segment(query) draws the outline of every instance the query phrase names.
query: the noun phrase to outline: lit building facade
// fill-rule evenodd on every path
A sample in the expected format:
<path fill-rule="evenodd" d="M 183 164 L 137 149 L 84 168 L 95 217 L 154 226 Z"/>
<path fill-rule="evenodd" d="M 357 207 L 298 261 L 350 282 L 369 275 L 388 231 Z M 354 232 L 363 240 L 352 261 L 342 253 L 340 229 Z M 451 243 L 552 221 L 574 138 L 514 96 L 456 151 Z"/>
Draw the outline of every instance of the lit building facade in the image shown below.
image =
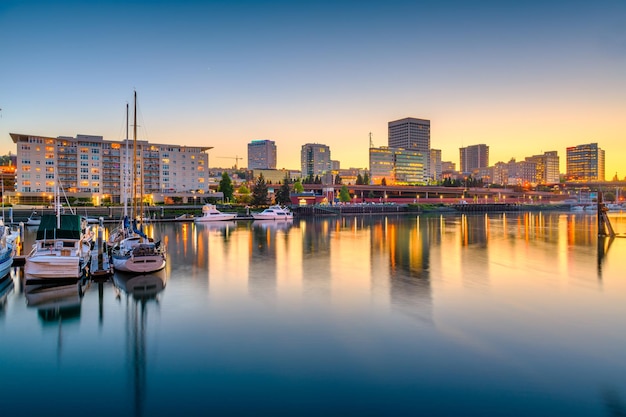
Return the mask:
<path fill-rule="evenodd" d="M 583 182 L 590 181 L 605 181 L 605 151 L 598 147 L 598 143 L 590 143 L 566 148 L 566 177 L 568 181 L 579 181 Z"/>
<path fill-rule="evenodd" d="M 460 172 L 464 174 L 470 174 L 476 170 L 481 168 L 485 168 L 489 166 L 489 147 L 484 144 L 479 144 L 466 147 L 460 148 Z"/>
<path fill-rule="evenodd" d="M 485 177 L 483 182 L 502 185 L 507 185 L 532 186 L 537 184 L 537 166 L 535 162 L 530 160 L 521 161 L 517 162 L 513 157 L 508 163 L 502 162 L 496 163 L 491 169 L 491 180 L 487 181 Z"/>
<path fill-rule="evenodd" d="M 324 177 L 332 171 L 330 149 L 328 146 L 321 144 L 304 144 L 301 149 L 301 166 L 302 178 L 306 178 L 310 176 L 317 176 Z"/>
<path fill-rule="evenodd" d="M 124 194 L 131 198 L 133 181 L 136 186 L 136 192 L 144 194 L 147 199 L 160 201 L 163 194 L 184 193 L 205 193 L 209 191 L 208 151 L 212 147 L 196 147 L 150 143 L 146 141 L 136 140 L 137 154 L 133 156 L 133 140 L 107 141 L 102 136 L 80 135 L 74 137 L 47 137 L 10 133 L 11 137 L 17 148 L 15 203 L 35 204 L 44 203 L 51 199 L 57 184 L 67 193 L 78 197 L 91 199 L 95 205 L 107 200 L 116 203 L 122 202 Z"/>
<path fill-rule="evenodd" d="M 385 179 L 385 182 L 389 183 L 393 180 L 394 160 L 394 153 L 393 148 L 385 147 L 378 148 L 369 148 L 369 158 L 370 180 L 371 184 L 377 185 L 381 184 L 382 180 Z"/>
<path fill-rule="evenodd" d="M 391 148 L 401 148 L 406 150 L 419 152 L 426 156 L 426 174 L 430 172 L 429 166 L 430 148 L 430 120 L 411 117 L 388 122 L 388 146 Z"/>
<path fill-rule="evenodd" d="M 535 163 L 536 167 L 536 179 L 538 184 L 558 184 L 560 179 L 559 158 L 557 151 L 550 151 L 545 153 L 542 155 L 536 155 L 525 158 L 527 161 Z"/>
<path fill-rule="evenodd" d="M 383 147 L 369 149 L 370 177 L 371 184 L 381 184 L 384 177 L 386 185 L 425 185 L 428 179 L 427 170 L 427 159 L 426 155 L 420 152 L 399 148 Z"/>
<path fill-rule="evenodd" d="M 436 183 L 442 181 L 442 175 L 443 169 L 441 157 L 441 150 L 437 149 L 431 149 L 430 152 L 429 168 L 430 172 L 430 180 Z"/>
<path fill-rule="evenodd" d="M 257 169 L 276 169 L 277 163 L 277 148 L 275 142 L 270 140 L 253 140 L 248 145 L 248 169 L 252 170 Z"/>

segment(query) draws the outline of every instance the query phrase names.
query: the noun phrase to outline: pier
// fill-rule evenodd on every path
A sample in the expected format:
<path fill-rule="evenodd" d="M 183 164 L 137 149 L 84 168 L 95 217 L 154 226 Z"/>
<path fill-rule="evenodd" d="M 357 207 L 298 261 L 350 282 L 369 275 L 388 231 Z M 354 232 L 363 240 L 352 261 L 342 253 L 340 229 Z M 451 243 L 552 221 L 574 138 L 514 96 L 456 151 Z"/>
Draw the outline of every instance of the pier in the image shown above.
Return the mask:
<path fill-rule="evenodd" d="M 513 203 L 488 203 L 484 204 L 476 203 L 470 203 L 466 204 L 454 204 L 450 205 L 457 211 L 462 212 L 492 212 L 515 211 L 519 211 L 523 208 L 521 204 Z M 530 206 L 524 204 L 523 209 L 528 210 Z"/>

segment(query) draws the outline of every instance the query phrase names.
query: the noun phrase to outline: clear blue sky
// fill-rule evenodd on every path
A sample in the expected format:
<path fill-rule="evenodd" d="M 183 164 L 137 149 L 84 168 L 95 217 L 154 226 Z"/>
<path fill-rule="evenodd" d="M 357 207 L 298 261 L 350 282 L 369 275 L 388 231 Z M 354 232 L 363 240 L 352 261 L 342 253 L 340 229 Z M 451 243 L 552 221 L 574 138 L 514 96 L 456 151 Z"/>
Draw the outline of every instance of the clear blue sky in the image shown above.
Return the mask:
<path fill-rule="evenodd" d="M 0 152 L 16 151 L 8 132 L 50 136 L 92 134 L 111 140 L 124 139 L 125 107 L 135 88 L 139 96 L 141 138 L 152 142 L 212 146 L 211 166 L 228 166 L 234 162 L 221 156 L 246 156 L 248 141 L 267 138 L 277 142 L 279 167 L 298 168 L 300 147 L 307 142 L 325 143 L 344 168 L 368 166 L 368 134 L 372 132 L 375 146 L 387 144 L 387 122 L 408 116 L 431 119 L 431 146 L 443 150 L 443 159 L 458 163 L 458 147 L 481 143 L 490 145 L 491 164 L 557 149 L 565 168 L 565 147 L 597 141 L 607 153 L 607 177 L 626 176 L 626 0 L 575 1 L 314 1 L 57 1 L 0 0 Z"/>

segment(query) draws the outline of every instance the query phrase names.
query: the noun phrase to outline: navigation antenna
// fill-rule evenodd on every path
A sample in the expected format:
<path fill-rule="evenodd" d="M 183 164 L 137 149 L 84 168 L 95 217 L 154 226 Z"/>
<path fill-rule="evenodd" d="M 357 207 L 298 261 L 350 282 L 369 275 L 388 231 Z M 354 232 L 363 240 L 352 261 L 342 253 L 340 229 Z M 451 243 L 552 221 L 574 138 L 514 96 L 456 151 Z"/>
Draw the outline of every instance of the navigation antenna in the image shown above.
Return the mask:
<path fill-rule="evenodd" d="M 372 132 L 370 132 L 369 135 L 369 145 L 370 149 L 375 147 L 374 146 L 372 136 Z"/>

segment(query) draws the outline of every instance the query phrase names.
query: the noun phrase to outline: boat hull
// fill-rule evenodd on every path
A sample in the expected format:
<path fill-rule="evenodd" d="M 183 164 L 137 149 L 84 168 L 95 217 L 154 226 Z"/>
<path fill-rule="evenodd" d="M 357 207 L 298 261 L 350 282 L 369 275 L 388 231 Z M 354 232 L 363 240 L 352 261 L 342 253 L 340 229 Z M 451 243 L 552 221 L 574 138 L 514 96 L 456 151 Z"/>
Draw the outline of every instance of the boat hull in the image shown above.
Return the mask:
<path fill-rule="evenodd" d="M 253 214 L 253 218 L 256 220 L 275 220 L 280 221 L 289 220 L 293 220 L 293 215 L 281 215 L 283 216 L 273 215 Z"/>
<path fill-rule="evenodd" d="M 26 277 L 41 279 L 70 278 L 79 278 L 83 276 L 85 268 L 79 257 L 73 256 L 40 255 L 27 258 L 25 263 L 24 270 Z"/>
<path fill-rule="evenodd" d="M 162 269 L 166 266 L 166 261 L 164 256 L 159 254 L 153 254 L 155 255 L 135 256 L 127 256 L 121 257 L 117 256 L 113 256 L 113 266 L 115 270 L 124 272 L 145 274 L 158 271 Z"/>
<path fill-rule="evenodd" d="M 235 219 L 236 216 L 237 218 L 237 214 L 230 214 L 222 213 L 224 214 L 216 215 L 199 217 L 194 219 L 194 222 L 197 223 L 213 222 L 222 221 L 227 221 Z"/>
<path fill-rule="evenodd" d="M 13 264 L 13 259 L 14 258 L 10 257 L 0 261 L 0 278 L 2 278 L 9 274 L 11 267 Z"/>

